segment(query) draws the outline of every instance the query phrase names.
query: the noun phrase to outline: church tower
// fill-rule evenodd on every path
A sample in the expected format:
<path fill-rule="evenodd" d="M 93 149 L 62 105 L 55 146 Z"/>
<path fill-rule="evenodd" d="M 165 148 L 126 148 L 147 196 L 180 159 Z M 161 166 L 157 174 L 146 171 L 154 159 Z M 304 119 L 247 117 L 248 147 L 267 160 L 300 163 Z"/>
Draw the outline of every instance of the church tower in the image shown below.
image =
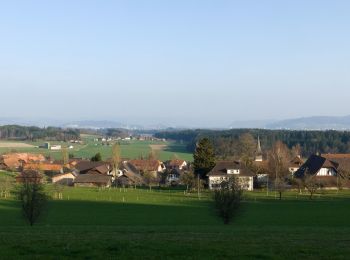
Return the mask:
<path fill-rule="evenodd" d="M 258 140 L 257 149 L 255 155 L 255 161 L 258 162 L 262 162 L 263 160 L 261 145 L 260 138 L 258 135 Z"/>

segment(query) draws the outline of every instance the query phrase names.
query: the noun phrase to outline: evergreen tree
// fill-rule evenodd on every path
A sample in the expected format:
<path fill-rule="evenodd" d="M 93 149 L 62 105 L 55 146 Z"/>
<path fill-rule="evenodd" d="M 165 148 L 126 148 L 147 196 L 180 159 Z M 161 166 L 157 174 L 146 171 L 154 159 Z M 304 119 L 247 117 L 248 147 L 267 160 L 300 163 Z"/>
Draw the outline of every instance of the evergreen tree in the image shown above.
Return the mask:
<path fill-rule="evenodd" d="M 92 160 L 90 161 L 97 162 L 102 161 L 102 157 L 100 153 L 98 153 L 90 159 Z"/>
<path fill-rule="evenodd" d="M 206 175 L 208 173 L 212 170 L 215 165 L 215 158 L 214 149 L 209 139 L 207 138 L 202 138 L 198 143 L 195 150 L 194 155 L 194 170 L 196 175 L 199 175 L 203 179 Z"/>

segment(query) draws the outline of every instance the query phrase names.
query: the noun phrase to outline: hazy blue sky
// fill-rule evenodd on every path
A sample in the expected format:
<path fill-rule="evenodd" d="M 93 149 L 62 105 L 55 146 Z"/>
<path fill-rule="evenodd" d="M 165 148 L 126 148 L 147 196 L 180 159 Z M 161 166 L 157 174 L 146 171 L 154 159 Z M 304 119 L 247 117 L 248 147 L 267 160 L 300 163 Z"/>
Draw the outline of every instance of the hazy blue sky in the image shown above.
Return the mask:
<path fill-rule="evenodd" d="M 226 126 L 235 120 L 256 119 L 278 119 L 314 115 L 350 115 L 350 1 L 323 0 L 275 0 L 208 1 L 202 0 L 119 1 L 95 0 L 19 1 L 9 0 L 0 2 L 0 117 L 50 117 L 60 119 L 106 119 L 145 123 L 171 123 L 179 125 Z"/>

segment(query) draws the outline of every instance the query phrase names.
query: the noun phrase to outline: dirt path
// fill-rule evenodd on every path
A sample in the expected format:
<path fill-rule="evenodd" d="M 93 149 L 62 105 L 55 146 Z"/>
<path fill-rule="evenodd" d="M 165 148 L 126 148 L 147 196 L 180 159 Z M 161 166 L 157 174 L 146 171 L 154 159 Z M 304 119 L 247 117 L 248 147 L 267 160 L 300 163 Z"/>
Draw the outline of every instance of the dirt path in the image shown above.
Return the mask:
<path fill-rule="evenodd" d="M 160 151 L 164 150 L 167 146 L 168 145 L 150 145 L 151 149 L 155 151 Z"/>

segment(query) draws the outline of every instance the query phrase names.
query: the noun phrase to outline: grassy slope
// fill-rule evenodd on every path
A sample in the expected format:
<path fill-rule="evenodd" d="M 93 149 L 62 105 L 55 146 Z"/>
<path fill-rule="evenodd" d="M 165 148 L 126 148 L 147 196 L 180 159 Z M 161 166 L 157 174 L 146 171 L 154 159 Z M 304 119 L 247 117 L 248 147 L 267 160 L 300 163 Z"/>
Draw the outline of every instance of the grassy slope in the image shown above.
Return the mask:
<path fill-rule="evenodd" d="M 181 192 L 112 189 L 108 190 L 82 189 L 65 189 L 63 201 L 50 201 L 47 213 L 38 225 L 31 228 L 19 217 L 20 213 L 16 202 L 9 200 L 0 200 L 0 251 L 3 257 L 24 257 L 35 256 L 43 259 L 61 257 L 108 258 L 112 257 L 133 258 L 206 258 L 211 259 L 236 257 L 246 259 L 256 258 L 295 259 L 305 258 L 324 259 L 346 259 L 350 252 L 349 244 L 350 240 L 350 195 L 347 191 L 340 195 L 332 194 L 310 201 L 303 197 L 296 198 L 294 193 L 290 193 L 283 201 L 274 200 L 272 196 L 266 199 L 263 193 L 251 193 L 243 204 L 241 213 L 230 226 L 224 226 L 216 216 L 205 198 L 198 200 L 195 195 L 186 196 Z"/>

